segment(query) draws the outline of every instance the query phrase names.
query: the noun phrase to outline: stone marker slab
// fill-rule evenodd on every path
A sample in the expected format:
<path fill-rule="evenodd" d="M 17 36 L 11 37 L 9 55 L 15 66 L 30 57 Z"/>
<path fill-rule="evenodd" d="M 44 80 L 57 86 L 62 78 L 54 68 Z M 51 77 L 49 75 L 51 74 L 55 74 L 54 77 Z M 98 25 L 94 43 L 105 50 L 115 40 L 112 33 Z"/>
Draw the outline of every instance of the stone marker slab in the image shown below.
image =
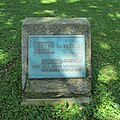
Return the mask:
<path fill-rule="evenodd" d="M 63 18 L 42 17 L 44 18 L 36 17 L 29 17 L 24 20 L 22 27 L 22 81 L 23 99 L 23 103 L 28 104 L 40 104 L 41 102 L 50 103 L 58 103 L 65 100 L 70 101 L 75 101 L 81 103 L 89 103 L 91 99 L 91 41 L 90 24 L 86 18 Z"/>

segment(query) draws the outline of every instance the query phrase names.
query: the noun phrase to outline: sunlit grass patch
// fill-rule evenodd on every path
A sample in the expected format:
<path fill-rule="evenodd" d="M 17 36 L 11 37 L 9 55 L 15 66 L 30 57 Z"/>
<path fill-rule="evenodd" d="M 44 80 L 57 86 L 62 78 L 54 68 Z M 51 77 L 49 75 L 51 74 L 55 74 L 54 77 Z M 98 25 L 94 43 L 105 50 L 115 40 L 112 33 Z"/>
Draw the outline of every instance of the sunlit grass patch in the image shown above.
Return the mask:
<path fill-rule="evenodd" d="M 100 43 L 100 47 L 103 49 L 108 49 L 109 51 L 111 47 L 107 44 L 105 43 Z"/>
<path fill-rule="evenodd" d="M 41 3 L 54 3 L 58 0 L 40 0 Z"/>
<path fill-rule="evenodd" d="M 106 82 L 111 82 L 113 80 L 117 80 L 118 78 L 117 73 L 114 67 L 110 65 L 106 66 L 105 66 L 99 71 L 98 80 L 102 81 L 108 83 Z"/>
<path fill-rule="evenodd" d="M 1 65 L 7 63 L 9 61 L 10 57 L 10 55 L 6 52 L 4 50 L 0 49 L 0 63 Z"/>
<path fill-rule="evenodd" d="M 65 2 L 70 3 L 78 2 L 80 0 L 65 0 Z"/>
<path fill-rule="evenodd" d="M 49 14 L 49 15 L 53 15 L 54 13 L 54 11 L 52 10 L 46 10 L 42 11 L 36 11 L 32 14 L 40 15 Z"/>

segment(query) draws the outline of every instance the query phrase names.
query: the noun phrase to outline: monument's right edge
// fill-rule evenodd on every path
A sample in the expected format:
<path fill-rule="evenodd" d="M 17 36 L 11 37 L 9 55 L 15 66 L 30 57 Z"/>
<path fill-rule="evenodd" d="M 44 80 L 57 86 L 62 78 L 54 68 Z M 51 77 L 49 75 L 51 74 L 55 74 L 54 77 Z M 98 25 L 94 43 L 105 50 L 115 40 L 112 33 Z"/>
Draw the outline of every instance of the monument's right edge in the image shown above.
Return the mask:
<path fill-rule="evenodd" d="M 91 66 L 91 27 L 89 23 L 87 27 L 86 25 L 86 30 L 84 34 L 85 34 L 85 42 L 86 46 L 85 44 L 86 48 L 85 47 L 86 50 L 86 81 L 87 79 L 90 83 L 92 78 L 92 77 L 91 73 L 92 75 Z"/>

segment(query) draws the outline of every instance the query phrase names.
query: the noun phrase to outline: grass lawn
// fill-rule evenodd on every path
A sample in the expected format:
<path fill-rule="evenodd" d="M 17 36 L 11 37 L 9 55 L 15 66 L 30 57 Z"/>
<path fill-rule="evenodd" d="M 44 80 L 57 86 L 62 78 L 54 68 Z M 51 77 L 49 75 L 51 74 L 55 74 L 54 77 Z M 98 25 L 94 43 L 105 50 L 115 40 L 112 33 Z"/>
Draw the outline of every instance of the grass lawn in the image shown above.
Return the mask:
<path fill-rule="evenodd" d="M 0 0 L 0 120 L 119 120 L 120 118 L 120 0 Z M 21 106 L 22 97 L 21 94 L 21 58 L 21 26 L 24 18 L 30 16 L 38 16 L 45 17 L 43 16 L 64 17 L 87 17 L 91 23 L 92 33 L 92 97 L 92 101 L 89 105 L 85 104 L 80 105 L 76 104 L 69 106 L 65 103 L 61 105 L 56 105 L 52 106 L 48 105 L 40 106 Z"/>

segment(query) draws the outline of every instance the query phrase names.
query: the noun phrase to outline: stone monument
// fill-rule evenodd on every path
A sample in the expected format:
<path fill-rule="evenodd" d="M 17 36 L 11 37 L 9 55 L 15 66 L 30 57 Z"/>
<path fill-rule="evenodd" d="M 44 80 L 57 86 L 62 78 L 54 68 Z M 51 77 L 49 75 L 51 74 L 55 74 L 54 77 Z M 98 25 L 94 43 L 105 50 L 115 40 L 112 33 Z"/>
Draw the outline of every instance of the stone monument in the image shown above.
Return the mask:
<path fill-rule="evenodd" d="M 86 18 L 63 18 L 43 17 L 29 17 L 24 20 L 22 27 L 22 82 L 23 100 L 23 104 L 32 104 L 51 103 L 49 104 L 62 102 L 65 100 L 69 102 L 89 103 L 91 99 L 91 37 L 90 24 Z"/>

